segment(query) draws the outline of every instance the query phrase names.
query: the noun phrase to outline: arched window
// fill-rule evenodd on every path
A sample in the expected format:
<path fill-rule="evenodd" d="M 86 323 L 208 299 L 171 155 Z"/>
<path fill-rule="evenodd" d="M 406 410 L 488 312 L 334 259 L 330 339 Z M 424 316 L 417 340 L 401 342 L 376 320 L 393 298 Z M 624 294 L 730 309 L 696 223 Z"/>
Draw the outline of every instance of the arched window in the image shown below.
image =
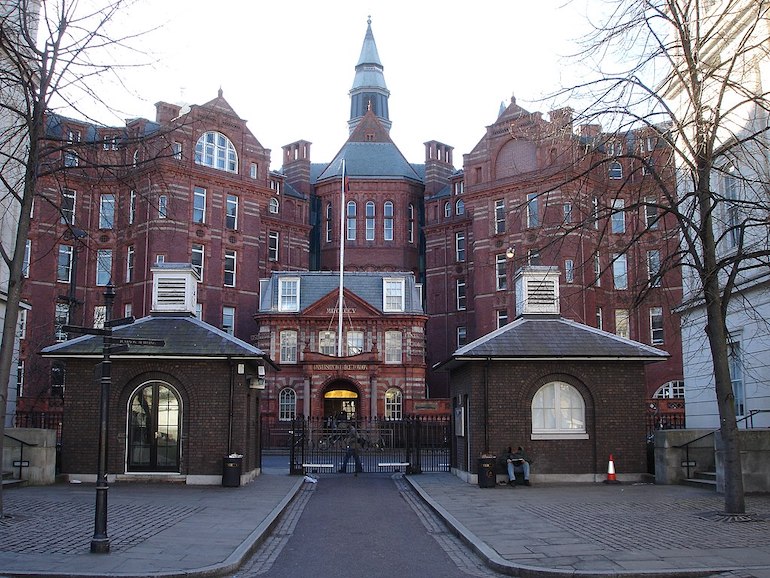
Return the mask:
<path fill-rule="evenodd" d="M 464 202 L 462 199 L 458 199 L 456 203 L 456 215 L 463 215 L 465 210 L 464 207 Z"/>
<path fill-rule="evenodd" d="M 402 413 L 403 397 L 401 391 L 396 388 L 389 388 L 385 394 L 385 419 L 392 420 L 398 420 L 402 419 Z"/>
<path fill-rule="evenodd" d="M 272 197 L 269 201 L 269 212 L 273 214 L 278 214 L 279 212 L 279 203 L 278 199 Z"/>
<path fill-rule="evenodd" d="M 387 200 L 384 204 L 384 240 L 389 241 L 393 241 L 394 208 L 393 202 Z"/>
<path fill-rule="evenodd" d="M 587 439 L 585 419 L 585 404 L 583 398 L 576 388 L 564 382 L 555 381 L 545 385 L 538 390 L 533 399 L 531 408 L 532 418 L 532 439 L 561 439 L 568 438 Z"/>
<path fill-rule="evenodd" d="M 231 141 L 224 135 L 218 132 L 211 131 L 205 133 L 198 139 L 195 150 L 195 163 L 201 165 L 218 169 L 233 173 L 237 173 L 238 160 L 235 148 Z"/>
<path fill-rule="evenodd" d="M 617 161 L 614 161 L 610 163 L 608 172 L 609 178 L 613 180 L 617 180 L 622 179 L 623 175 L 623 171 L 621 163 Z"/>
<path fill-rule="evenodd" d="M 366 233 L 365 233 L 367 241 L 373 241 L 375 238 L 375 203 L 372 201 L 368 201 L 365 206 L 366 218 Z"/>
<path fill-rule="evenodd" d="M 326 207 L 326 243 L 331 242 L 332 234 L 332 204 L 329 202 Z"/>
<path fill-rule="evenodd" d="M 128 436 L 127 440 L 128 450 L 127 470 L 137 472 L 167 471 L 178 472 L 180 467 L 180 435 L 182 428 L 182 409 L 180 399 L 174 389 L 168 384 L 158 381 L 151 381 L 138 388 L 129 399 L 127 418 Z"/>
<path fill-rule="evenodd" d="M 444 206 L 444 212 L 445 218 L 447 218 L 451 217 L 452 213 L 451 202 L 447 201 Z"/>
<path fill-rule="evenodd" d="M 294 419 L 296 412 L 296 394 L 294 390 L 290 388 L 283 388 L 279 394 L 279 421 L 288 421 Z"/>
<path fill-rule="evenodd" d="M 347 240 L 356 240 L 356 231 L 357 221 L 356 217 L 357 211 L 356 203 L 353 201 L 349 201 L 347 204 L 347 213 L 346 211 L 347 223 L 346 227 L 347 231 Z"/>

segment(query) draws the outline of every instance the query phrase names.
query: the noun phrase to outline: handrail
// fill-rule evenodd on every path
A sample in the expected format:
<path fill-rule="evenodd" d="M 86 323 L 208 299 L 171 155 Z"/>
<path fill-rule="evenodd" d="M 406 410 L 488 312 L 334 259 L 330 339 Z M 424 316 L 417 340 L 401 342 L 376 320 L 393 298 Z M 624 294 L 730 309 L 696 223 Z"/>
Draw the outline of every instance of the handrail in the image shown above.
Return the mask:
<path fill-rule="evenodd" d="M 19 465 L 18 466 L 19 471 L 18 474 L 18 479 L 21 480 L 22 478 L 22 468 L 25 467 L 23 458 L 24 446 L 35 447 L 38 445 L 21 440 L 17 438 L 6 433 L 4 433 L 4 437 L 6 437 L 19 443 L 20 445 Z"/>
<path fill-rule="evenodd" d="M 687 471 L 687 478 L 690 478 L 690 471 L 689 448 L 690 444 L 703 439 L 718 432 L 722 428 L 717 428 L 683 444 L 672 446 L 673 448 L 678 449 L 685 448 L 686 454 L 685 459 Z M 751 420 L 751 429 L 753 429 L 753 416 L 759 413 L 770 412 L 770 410 L 758 409 L 750 410 L 749 414 L 736 421 L 736 425 L 747 420 Z"/>

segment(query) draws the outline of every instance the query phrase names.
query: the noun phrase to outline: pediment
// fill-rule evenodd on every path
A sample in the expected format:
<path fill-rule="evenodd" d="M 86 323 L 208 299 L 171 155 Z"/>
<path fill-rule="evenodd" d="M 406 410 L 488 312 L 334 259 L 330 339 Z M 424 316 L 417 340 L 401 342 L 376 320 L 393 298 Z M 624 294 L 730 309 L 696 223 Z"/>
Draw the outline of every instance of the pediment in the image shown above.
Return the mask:
<path fill-rule="evenodd" d="M 343 289 L 343 319 L 358 319 L 375 317 L 379 317 L 383 315 L 381 311 L 371 305 L 347 289 Z M 303 317 L 328 317 L 338 315 L 338 292 L 336 289 L 309 306 L 303 312 Z"/>

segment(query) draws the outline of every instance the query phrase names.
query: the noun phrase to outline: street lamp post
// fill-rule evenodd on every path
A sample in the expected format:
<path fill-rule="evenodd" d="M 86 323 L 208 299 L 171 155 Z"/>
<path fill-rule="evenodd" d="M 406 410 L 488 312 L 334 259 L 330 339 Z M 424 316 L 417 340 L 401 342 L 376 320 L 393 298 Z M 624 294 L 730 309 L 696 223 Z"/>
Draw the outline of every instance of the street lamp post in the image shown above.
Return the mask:
<path fill-rule="evenodd" d="M 111 386 L 111 364 L 110 355 L 112 344 L 111 336 L 112 328 L 109 322 L 112 316 L 112 309 L 115 297 L 115 292 L 112 284 L 109 282 L 104 293 L 105 313 L 105 320 L 103 342 L 103 358 L 101 368 L 100 391 L 100 416 L 98 446 L 98 459 L 96 489 L 96 498 L 94 532 L 90 548 L 91 553 L 108 553 L 110 549 L 110 542 L 107 532 L 107 495 L 108 491 L 107 474 L 107 461 L 109 398 Z"/>

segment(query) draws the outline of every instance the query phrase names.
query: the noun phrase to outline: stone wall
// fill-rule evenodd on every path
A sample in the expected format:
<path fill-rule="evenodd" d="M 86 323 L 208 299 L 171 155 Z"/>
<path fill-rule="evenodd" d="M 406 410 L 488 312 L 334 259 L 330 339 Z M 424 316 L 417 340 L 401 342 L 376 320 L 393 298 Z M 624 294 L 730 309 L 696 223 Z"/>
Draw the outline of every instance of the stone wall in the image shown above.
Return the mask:
<path fill-rule="evenodd" d="M 31 485 L 46 485 L 55 483 L 56 451 L 56 430 L 29 428 L 11 428 L 5 430 L 6 435 L 32 445 L 23 447 L 23 461 L 28 461 L 30 466 L 21 468 L 21 479 L 26 481 Z M 21 459 L 20 444 L 15 440 L 6 438 L 4 446 L 2 472 L 14 472 L 14 477 L 18 477 L 19 468 L 13 466 L 13 462 Z"/>

